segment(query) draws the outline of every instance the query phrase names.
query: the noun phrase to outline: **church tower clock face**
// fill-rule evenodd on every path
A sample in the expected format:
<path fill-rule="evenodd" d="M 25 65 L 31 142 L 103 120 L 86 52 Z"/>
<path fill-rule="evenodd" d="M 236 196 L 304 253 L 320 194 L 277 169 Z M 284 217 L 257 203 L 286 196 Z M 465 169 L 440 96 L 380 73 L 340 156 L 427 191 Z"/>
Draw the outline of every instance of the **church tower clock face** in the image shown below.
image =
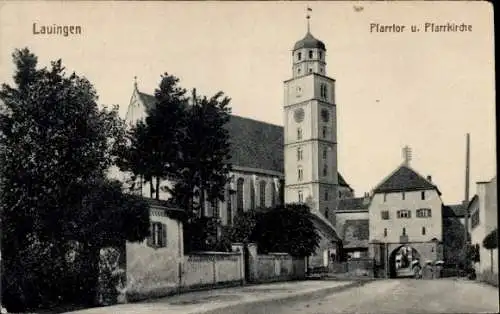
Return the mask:
<path fill-rule="evenodd" d="M 323 109 L 321 112 L 321 117 L 323 122 L 327 123 L 329 120 L 330 115 L 328 110 L 327 109 Z"/>
<path fill-rule="evenodd" d="M 299 123 L 303 121 L 304 119 L 304 110 L 301 108 L 294 110 L 294 118 L 297 123 Z"/>

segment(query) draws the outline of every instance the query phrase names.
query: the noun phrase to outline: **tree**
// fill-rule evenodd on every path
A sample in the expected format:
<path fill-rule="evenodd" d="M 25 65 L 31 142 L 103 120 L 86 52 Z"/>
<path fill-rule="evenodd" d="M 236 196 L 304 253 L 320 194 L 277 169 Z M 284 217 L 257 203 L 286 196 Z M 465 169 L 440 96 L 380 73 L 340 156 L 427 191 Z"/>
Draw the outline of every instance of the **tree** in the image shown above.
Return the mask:
<path fill-rule="evenodd" d="M 308 256 L 314 253 L 319 244 L 320 237 L 313 220 L 313 215 L 307 205 L 299 204 L 290 204 L 283 206 L 279 206 L 275 208 L 270 208 L 261 212 L 249 211 L 236 216 L 231 238 L 232 242 L 256 242 L 261 253 L 276 252 L 281 252 L 290 254 L 294 256 Z"/>
<path fill-rule="evenodd" d="M 191 102 L 184 120 L 184 136 L 182 141 L 179 167 L 175 176 L 180 179 L 174 189 L 174 195 L 178 202 L 186 208 L 193 208 L 193 198 L 197 197 L 199 201 L 198 207 L 201 211 L 201 216 L 205 216 L 205 201 L 215 205 L 219 200 L 224 201 L 224 192 L 231 168 L 229 163 L 230 153 L 229 133 L 225 127 L 230 118 L 229 98 L 220 92 L 209 98 L 205 97 L 198 97 L 195 88 L 192 92 Z"/>
<path fill-rule="evenodd" d="M 106 243 L 96 240 L 105 236 L 117 240 L 138 240 L 149 232 L 143 223 L 149 216 L 143 204 L 122 195 L 119 185 L 106 183 L 105 174 L 114 161 L 117 143 L 122 142 L 123 122 L 118 117 L 117 107 L 98 109 L 96 91 L 88 80 L 73 73 L 67 77 L 61 60 L 52 62 L 49 68 L 37 69 L 37 57 L 27 49 L 14 51 L 13 58 L 16 68 L 14 75 L 14 88 L 3 83 L 0 93 L 0 99 L 5 103 L 0 113 L 0 210 L 2 221 L 2 260 L 7 278 L 3 275 L 2 294 L 8 296 L 11 303 L 18 302 L 19 308 L 37 306 L 46 299 L 54 301 L 64 294 L 64 286 L 61 282 L 66 264 L 64 258 L 69 241 L 76 240 L 91 248 L 88 261 L 95 261 L 97 247 Z M 103 204 L 91 197 L 96 190 L 105 187 L 107 198 Z M 131 235 L 123 226 L 133 226 L 138 221 Z M 103 217 L 109 218 L 104 226 L 99 220 Z M 88 291 L 91 299 L 93 290 L 90 284 Z"/>
<path fill-rule="evenodd" d="M 498 248 L 498 229 L 496 228 L 486 236 L 483 241 L 482 244 L 486 249 L 492 250 L 496 248 Z"/>

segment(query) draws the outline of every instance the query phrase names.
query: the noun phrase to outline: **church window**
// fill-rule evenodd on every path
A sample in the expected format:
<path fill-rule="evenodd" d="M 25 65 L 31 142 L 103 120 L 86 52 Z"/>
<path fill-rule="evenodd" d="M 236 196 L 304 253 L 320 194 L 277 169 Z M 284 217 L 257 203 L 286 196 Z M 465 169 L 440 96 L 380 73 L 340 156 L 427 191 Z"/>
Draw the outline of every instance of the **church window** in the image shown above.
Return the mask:
<path fill-rule="evenodd" d="M 302 130 L 299 126 L 299 128 L 297 128 L 297 139 L 300 140 L 302 139 Z"/>
<path fill-rule="evenodd" d="M 398 210 L 397 213 L 397 217 L 400 218 L 411 218 L 411 211 L 409 210 Z"/>
<path fill-rule="evenodd" d="M 329 216 L 328 209 L 327 207 L 325 210 L 325 216 L 324 214 L 325 218 L 329 219 L 328 218 Z"/>
<path fill-rule="evenodd" d="M 323 52 L 319 51 L 319 58 L 320 60 L 324 57 L 322 57 L 322 53 Z"/>
<path fill-rule="evenodd" d="M 302 190 L 299 190 L 298 193 L 298 201 L 299 203 L 303 203 L 304 197 L 303 199 L 303 194 Z"/>
<path fill-rule="evenodd" d="M 323 82 L 320 86 L 320 97 L 323 99 L 327 99 L 328 92 L 328 88 L 326 84 L 324 83 Z"/>
<path fill-rule="evenodd" d="M 324 165 L 323 168 L 323 176 L 327 176 L 328 174 L 328 169 L 327 165 Z"/>
<path fill-rule="evenodd" d="M 313 71 L 313 69 L 311 68 L 309 68 L 309 73 L 312 73 Z"/>
<path fill-rule="evenodd" d="M 312 59 L 313 57 L 313 50 L 309 50 L 309 58 Z"/>
<path fill-rule="evenodd" d="M 256 184 L 255 180 L 252 180 L 250 188 L 250 209 L 253 210 L 255 209 L 256 205 L 256 193 L 255 189 Z"/>
<path fill-rule="evenodd" d="M 422 227 L 422 235 L 425 235 L 426 233 L 426 228 L 424 227 Z"/>
<path fill-rule="evenodd" d="M 320 68 L 320 73 L 323 73 L 323 67 Z"/>
<path fill-rule="evenodd" d="M 324 200 L 327 201 L 329 200 L 329 195 L 328 190 L 325 190 L 324 193 Z"/>
<path fill-rule="evenodd" d="M 386 202 L 387 200 L 387 195 L 385 192 L 383 195 L 383 201 Z"/>
<path fill-rule="evenodd" d="M 227 225 L 232 225 L 232 204 L 232 196 L 230 191 L 228 188 L 226 196 L 227 200 L 226 212 L 227 218 L 226 216 L 227 221 Z"/>
<path fill-rule="evenodd" d="M 406 236 L 406 229 L 404 226 L 402 229 L 402 235 L 405 236 Z"/>
<path fill-rule="evenodd" d="M 271 198 L 271 206 L 274 207 L 276 206 L 276 192 L 277 186 L 275 182 L 273 181 L 271 185 L 272 185 Z"/>
<path fill-rule="evenodd" d="M 387 228 L 384 228 L 384 237 L 387 237 Z"/>
<path fill-rule="evenodd" d="M 328 127 L 324 126 L 322 128 L 322 137 L 325 138 L 326 138 L 327 132 L 327 128 Z"/>
<path fill-rule="evenodd" d="M 327 155 L 328 149 L 327 148 L 323 148 L 323 159 L 327 159 Z"/>
<path fill-rule="evenodd" d="M 297 150 L 297 160 L 300 161 L 303 159 L 303 151 L 302 147 L 298 147 Z"/>
<path fill-rule="evenodd" d="M 298 59 L 298 61 L 300 61 L 302 56 L 301 52 L 299 52 L 297 53 Z"/>
<path fill-rule="evenodd" d="M 421 194 L 421 200 L 425 200 L 425 191 L 422 191 Z"/>
<path fill-rule="evenodd" d="M 340 191 L 338 193 L 340 199 L 342 196 L 342 192 Z"/>
<path fill-rule="evenodd" d="M 239 178 L 237 181 L 237 209 L 238 213 L 239 213 L 243 212 L 244 208 L 244 199 L 243 201 L 244 193 L 243 195 L 244 189 L 244 180 L 243 178 Z"/>
<path fill-rule="evenodd" d="M 261 208 L 265 208 L 266 204 L 265 199 L 266 193 L 266 183 L 263 179 L 262 181 L 261 179 L 259 188 L 260 196 L 260 206 Z"/>
<path fill-rule="evenodd" d="M 303 177 L 303 170 L 300 166 L 298 169 L 298 181 L 302 181 Z"/>
<path fill-rule="evenodd" d="M 297 74 L 300 75 L 301 74 L 301 70 L 299 67 L 297 70 Z"/>

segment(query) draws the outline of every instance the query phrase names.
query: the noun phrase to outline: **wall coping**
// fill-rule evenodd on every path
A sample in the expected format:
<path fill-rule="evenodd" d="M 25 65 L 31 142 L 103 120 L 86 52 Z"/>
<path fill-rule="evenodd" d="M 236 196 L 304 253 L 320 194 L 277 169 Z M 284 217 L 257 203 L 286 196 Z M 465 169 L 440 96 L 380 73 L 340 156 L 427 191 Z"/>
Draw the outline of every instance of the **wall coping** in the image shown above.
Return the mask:
<path fill-rule="evenodd" d="M 214 255 L 227 256 L 234 255 L 238 256 L 242 253 L 236 252 L 225 252 L 207 251 L 201 251 L 197 252 L 191 252 L 188 254 L 183 256 L 194 256 L 198 255 L 201 256 Z"/>

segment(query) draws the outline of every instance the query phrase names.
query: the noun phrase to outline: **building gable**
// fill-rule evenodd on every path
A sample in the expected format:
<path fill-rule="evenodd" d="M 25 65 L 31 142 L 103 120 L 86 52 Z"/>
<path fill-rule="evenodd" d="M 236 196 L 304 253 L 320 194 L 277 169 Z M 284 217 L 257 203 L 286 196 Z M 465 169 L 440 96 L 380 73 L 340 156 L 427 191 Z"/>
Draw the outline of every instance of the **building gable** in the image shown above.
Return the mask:
<path fill-rule="evenodd" d="M 403 165 L 398 168 L 380 183 L 374 190 L 375 193 L 386 193 L 407 191 L 430 190 L 436 190 L 440 196 L 441 194 L 437 187 L 429 181 L 408 166 Z"/>

